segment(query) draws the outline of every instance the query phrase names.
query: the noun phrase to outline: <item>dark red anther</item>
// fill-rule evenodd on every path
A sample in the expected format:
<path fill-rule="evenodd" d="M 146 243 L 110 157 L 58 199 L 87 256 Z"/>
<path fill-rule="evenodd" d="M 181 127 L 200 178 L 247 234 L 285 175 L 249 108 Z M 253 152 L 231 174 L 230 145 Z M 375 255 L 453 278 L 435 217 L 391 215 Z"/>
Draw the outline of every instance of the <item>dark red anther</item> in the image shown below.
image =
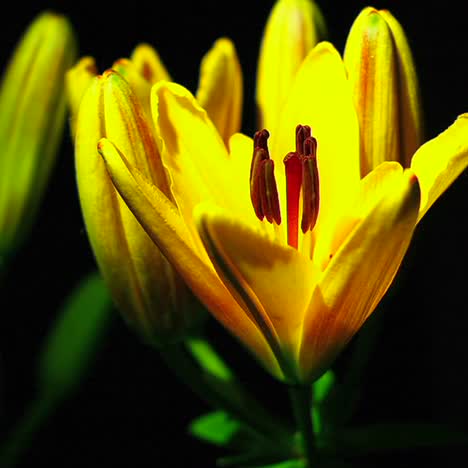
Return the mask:
<path fill-rule="evenodd" d="M 315 150 L 316 146 L 316 141 L 315 146 L 311 146 L 315 151 L 303 157 L 302 162 L 302 183 L 303 205 L 301 224 L 301 229 L 303 233 L 314 229 L 317 220 L 319 209 L 319 179 L 316 155 Z"/>
<path fill-rule="evenodd" d="M 270 135 L 268 131 L 269 130 L 264 129 L 263 130 L 257 131 L 254 136 L 254 148 L 262 148 L 266 150 L 268 153 L 268 150 L 267 141 Z"/>
<path fill-rule="evenodd" d="M 298 249 L 298 231 L 299 209 L 299 204 L 302 179 L 302 165 L 301 158 L 297 152 L 290 152 L 284 159 L 286 178 L 287 212 L 287 232 L 288 244 L 292 247 Z"/>
<path fill-rule="evenodd" d="M 260 167 L 262 162 L 269 159 L 267 152 L 262 148 L 255 148 L 254 153 L 251 164 L 250 177 L 250 194 L 252 203 L 257 217 L 262 221 L 264 217 L 264 213 L 262 207 L 260 193 L 261 193 L 259 184 L 261 178 L 262 172 Z"/>
<path fill-rule="evenodd" d="M 319 179 L 316 154 L 317 150 L 317 141 L 312 135 L 311 127 L 299 124 L 296 128 L 296 151 L 288 154 L 284 159 L 286 179 L 287 223 L 287 239 L 290 246 L 297 249 L 299 241 L 299 225 L 300 203 L 302 192 L 302 208 L 301 229 L 304 234 L 308 231 L 313 229 L 316 223 L 319 207 Z M 250 194 L 256 215 L 262 221 L 265 217 L 269 223 L 281 224 L 281 215 L 277 187 L 274 175 L 274 161 L 269 157 L 268 144 L 269 132 L 265 129 L 254 133 L 254 152 L 250 172 Z"/>
<path fill-rule="evenodd" d="M 306 139 L 311 137 L 311 130 L 310 126 L 304 125 L 297 125 L 296 130 L 296 151 L 298 155 L 303 155 L 304 153 L 304 143 Z"/>
<path fill-rule="evenodd" d="M 251 183 L 255 172 L 256 166 L 260 160 L 269 158 L 269 153 L 268 146 L 267 142 L 269 137 L 269 132 L 265 129 L 256 132 L 254 136 L 254 152 L 250 172 L 250 179 Z M 258 155 L 260 149 L 264 151 L 260 151 L 261 157 L 260 159 Z"/>
<path fill-rule="evenodd" d="M 259 191 L 262 211 L 268 222 L 273 223 L 273 220 L 277 225 L 281 224 L 281 218 L 279 200 L 276 182 L 274 175 L 274 161 L 270 159 L 265 159 L 260 163 L 259 172 Z"/>
<path fill-rule="evenodd" d="M 305 140 L 303 144 L 303 155 L 304 157 L 309 156 L 316 156 L 317 148 L 317 142 L 315 138 L 311 136 L 310 136 L 305 139 Z"/>
<path fill-rule="evenodd" d="M 274 163 L 269 157 L 267 141 L 269 137 L 269 132 L 265 129 L 255 133 L 254 140 L 254 152 L 251 165 L 250 174 L 250 190 L 251 200 L 257 217 L 262 221 L 265 217 L 271 224 L 274 220 L 277 224 L 281 224 L 281 219 L 279 201 L 276 183 L 274 175 Z"/>

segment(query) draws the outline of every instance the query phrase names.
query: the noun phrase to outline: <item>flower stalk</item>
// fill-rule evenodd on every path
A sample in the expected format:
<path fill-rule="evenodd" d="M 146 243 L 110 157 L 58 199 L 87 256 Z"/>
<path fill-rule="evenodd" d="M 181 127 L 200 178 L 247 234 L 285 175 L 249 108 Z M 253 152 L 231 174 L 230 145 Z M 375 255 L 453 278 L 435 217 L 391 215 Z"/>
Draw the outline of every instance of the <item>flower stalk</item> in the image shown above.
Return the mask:
<path fill-rule="evenodd" d="M 306 463 L 305 468 L 311 468 L 317 465 L 317 452 L 315 442 L 315 438 L 311 414 L 311 399 L 312 394 L 310 385 L 289 385 L 288 389 L 292 408 L 295 420 L 300 436 L 303 453 Z"/>

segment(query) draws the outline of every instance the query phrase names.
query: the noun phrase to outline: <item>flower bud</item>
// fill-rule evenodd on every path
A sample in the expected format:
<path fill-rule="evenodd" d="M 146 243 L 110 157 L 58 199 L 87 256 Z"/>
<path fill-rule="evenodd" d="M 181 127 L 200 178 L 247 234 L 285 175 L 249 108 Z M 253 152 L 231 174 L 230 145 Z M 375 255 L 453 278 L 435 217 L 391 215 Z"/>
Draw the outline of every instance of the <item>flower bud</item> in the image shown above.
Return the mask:
<path fill-rule="evenodd" d="M 155 49 L 148 44 L 142 43 L 135 48 L 130 58 L 121 58 L 115 61 L 111 68 L 119 73 L 130 85 L 133 91 L 139 100 L 148 117 L 151 117 L 150 104 L 150 96 L 151 86 L 158 81 L 163 80 L 170 80 L 170 77 L 158 55 Z M 72 134 L 75 134 L 75 122 L 81 100 L 89 84 L 98 73 L 94 58 L 89 56 L 84 56 L 66 73 L 66 87 L 67 97 L 71 112 L 71 126 Z"/>
<path fill-rule="evenodd" d="M 422 144 L 422 127 L 420 101 L 416 72 L 411 52 L 402 27 L 388 11 L 368 7 L 363 10 L 353 24 L 347 39 L 344 58 L 360 124 L 361 138 L 361 175 L 364 176 L 384 161 L 398 161 L 405 167 L 410 167 L 410 160 L 415 151 Z"/>
<path fill-rule="evenodd" d="M 171 198 L 168 180 L 157 149 L 150 124 L 139 100 L 126 80 L 114 70 L 109 70 L 93 79 L 82 99 L 77 120 L 75 145 L 77 178 L 81 205 L 89 239 L 102 274 L 120 311 L 129 323 L 149 342 L 161 345 L 183 337 L 198 316 L 189 302 L 191 296 L 183 282 L 145 232 L 113 187 L 97 147 L 101 138 L 108 138 L 123 155 L 150 181 Z"/>
<path fill-rule="evenodd" d="M 268 128 L 274 132 L 276 127 L 276 121 L 281 112 L 285 99 L 288 94 L 297 71 L 302 62 L 308 53 L 326 34 L 326 29 L 323 17 L 317 5 L 312 0 L 278 0 L 272 9 L 265 28 L 259 58 L 257 78 L 257 101 L 259 112 L 259 128 Z"/>
<path fill-rule="evenodd" d="M 150 85 L 162 80 L 167 81 L 171 81 L 170 76 L 159 56 L 156 50 L 150 45 L 142 42 L 141 44 L 137 45 L 132 53 L 130 60 L 134 65 L 138 73 L 146 79 Z"/>
<path fill-rule="evenodd" d="M 16 48 L 6 69 L 0 89 L 0 145 L 2 149 L 0 155 L 0 256 L 12 252 L 19 244 L 26 234 L 33 220 L 53 166 L 57 149 L 62 137 L 66 114 L 66 104 L 64 88 L 64 75 L 75 59 L 76 54 L 74 33 L 68 20 L 63 16 L 48 12 L 43 12 L 31 23 Z"/>
<path fill-rule="evenodd" d="M 221 38 L 216 41 L 211 49 L 206 53 L 201 62 L 199 84 L 196 97 L 201 106 L 207 111 L 209 117 L 215 125 L 227 146 L 230 138 L 233 134 L 240 131 L 241 126 L 243 95 L 243 87 L 242 72 L 234 45 L 228 38 Z"/>

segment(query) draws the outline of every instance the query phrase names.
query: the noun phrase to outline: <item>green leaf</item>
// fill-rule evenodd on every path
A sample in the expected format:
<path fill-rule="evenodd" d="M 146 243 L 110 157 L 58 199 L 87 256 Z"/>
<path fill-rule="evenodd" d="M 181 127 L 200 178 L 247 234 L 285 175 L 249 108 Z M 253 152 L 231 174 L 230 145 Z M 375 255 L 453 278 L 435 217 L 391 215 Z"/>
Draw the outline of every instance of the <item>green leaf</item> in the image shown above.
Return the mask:
<path fill-rule="evenodd" d="M 202 367 L 206 371 L 224 381 L 228 381 L 233 379 L 232 373 L 225 363 L 206 340 L 198 338 L 193 338 L 186 340 L 192 354 Z"/>
<path fill-rule="evenodd" d="M 451 427 L 440 424 L 406 423 L 393 423 L 391 424 L 375 424 L 364 427 L 359 427 L 346 430 L 339 434 L 336 441 L 338 449 L 352 455 L 359 455 L 374 452 L 384 452 L 389 451 L 452 445 L 464 445 L 468 444 L 468 433 L 459 431 Z"/>
<path fill-rule="evenodd" d="M 216 411 L 201 416 L 193 421 L 189 426 L 189 430 L 192 435 L 200 439 L 218 446 L 223 446 L 228 445 L 234 440 L 236 433 L 241 429 L 241 424 L 236 420 L 232 418 L 226 413 L 222 411 Z"/>
<path fill-rule="evenodd" d="M 42 392 L 54 399 L 66 396 L 79 382 L 88 368 L 102 339 L 110 317 L 111 300 L 107 290 L 99 274 L 93 273 L 82 280 L 63 305 L 55 324 L 46 340 L 38 365 L 40 383 Z"/>

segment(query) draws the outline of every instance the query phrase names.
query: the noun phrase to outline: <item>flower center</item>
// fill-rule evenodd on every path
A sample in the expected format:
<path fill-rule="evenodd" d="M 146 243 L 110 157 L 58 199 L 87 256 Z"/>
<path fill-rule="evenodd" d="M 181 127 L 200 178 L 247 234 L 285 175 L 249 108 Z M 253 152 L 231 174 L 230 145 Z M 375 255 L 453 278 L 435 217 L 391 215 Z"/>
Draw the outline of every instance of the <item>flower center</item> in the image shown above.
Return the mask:
<path fill-rule="evenodd" d="M 287 234 L 288 244 L 294 248 L 298 249 L 299 223 L 301 217 L 301 229 L 304 235 L 307 231 L 312 231 L 317 219 L 319 208 L 319 180 L 317 164 L 317 141 L 311 134 L 310 126 L 297 125 L 296 130 L 296 151 L 288 153 L 284 159 L 286 183 L 287 219 Z M 269 223 L 281 224 L 281 213 L 276 182 L 274 175 L 274 162 L 270 157 L 267 142 L 270 133 L 266 129 L 256 132 L 254 138 L 254 149 L 250 174 L 250 190 L 251 200 L 257 217 L 262 221 L 265 217 Z M 302 207 L 300 202 L 302 197 Z"/>

